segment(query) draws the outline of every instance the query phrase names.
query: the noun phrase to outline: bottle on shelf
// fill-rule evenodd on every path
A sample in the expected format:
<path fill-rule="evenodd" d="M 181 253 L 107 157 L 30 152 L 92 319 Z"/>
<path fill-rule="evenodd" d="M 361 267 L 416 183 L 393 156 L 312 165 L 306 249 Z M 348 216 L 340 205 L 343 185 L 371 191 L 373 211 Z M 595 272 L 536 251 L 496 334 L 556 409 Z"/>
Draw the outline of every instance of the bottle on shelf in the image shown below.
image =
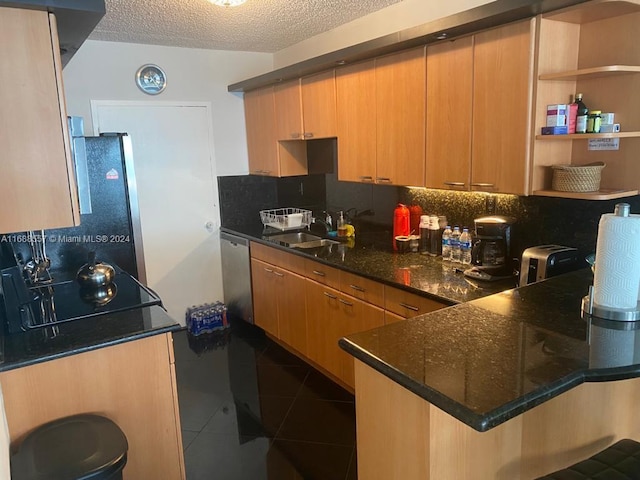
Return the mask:
<path fill-rule="evenodd" d="M 441 246 L 441 241 L 439 224 L 438 217 L 434 215 L 429 217 L 429 235 L 430 243 L 428 249 L 428 253 L 432 256 L 438 256 Z"/>
<path fill-rule="evenodd" d="M 587 131 L 588 108 L 586 106 L 583 102 L 583 93 L 576 93 L 575 98 L 575 102 L 577 105 L 576 122 L 575 133 L 586 133 Z"/>
<path fill-rule="evenodd" d="M 450 260 L 451 256 L 451 245 L 450 243 L 452 231 L 450 226 L 448 224 L 442 234 L 442 254 L 443 260 Z"/>
<path fill-rule="evenodd" d="M 472 256 L 471 254 L 472 244 L 472 239 L 470 234 L 468 228 L 463 228 L 463 232 L 460 236 L 460 245 L 461 259 L 461 263 L 467 265 L 471 264 L 471 260 Z"/>
<path fill-rule="evenodd" d="M 452 262 L 457 263 L 461 261 L 460 241 L 460 237 L 461 233 L 459 227 L 460 226 L 454 226 L 454 228 L 450 238 L 451 251 L 450 256 Z"/>
<path fill-rule="evenodd" d="M 419 230 L 420 236 L 420 246 L 419 250 L 421 254 L 426 254 L 430 253 L 429 247 L 430 245 L 429 216 L 427 215 L 422 215 L 420 218 Z"/>

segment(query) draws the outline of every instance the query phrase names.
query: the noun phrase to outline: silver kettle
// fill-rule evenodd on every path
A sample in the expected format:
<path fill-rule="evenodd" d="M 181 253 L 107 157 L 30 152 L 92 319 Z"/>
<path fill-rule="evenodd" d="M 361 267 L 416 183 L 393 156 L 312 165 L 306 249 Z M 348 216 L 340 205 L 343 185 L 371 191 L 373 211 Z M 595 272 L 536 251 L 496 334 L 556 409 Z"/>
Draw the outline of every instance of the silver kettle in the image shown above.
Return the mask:
<path fill-rule="evenodd" d="M 84 287 L 95 288 L 102 287 L 108 285 L 113 281 L 115 274 L 115 269 L 110 265 L 100 262 L 96 262 L 96 253 L 92 250 L 88 255 L 88 263 L 81 267 L 77 272 L 76 279 L 80 285 Z"/>

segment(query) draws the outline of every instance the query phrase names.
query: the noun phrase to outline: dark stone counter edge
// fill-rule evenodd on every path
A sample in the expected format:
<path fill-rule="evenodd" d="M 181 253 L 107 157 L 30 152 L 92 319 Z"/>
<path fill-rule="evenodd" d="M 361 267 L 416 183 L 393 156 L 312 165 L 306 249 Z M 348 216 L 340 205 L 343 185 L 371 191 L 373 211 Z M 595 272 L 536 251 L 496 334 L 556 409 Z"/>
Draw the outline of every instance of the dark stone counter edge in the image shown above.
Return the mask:
<path fill-rule="evenodd" d="M 621 380 L 640 377 L 640 365 L 636 365 L 621 367 L 578 371 L 529 394 L 523 396 L 498 408 L 483 414 L 474 413 L 440 392 L 414 380 L 346 338 L 341 338 L 338 345 L 348 353 L 410 391 L 479 432 L 485 432 L 585 382 L 600 382 Z"/>
<path fill-rule="evenodd" d="M 5 364 L 0 363 L 0 372 L 8 371 L 66 357 L 116 345 L 170 332 L 178 331 L 184 328 L 180 324 L 176 323 L 175 325 L 162 327 L 148 331 L 131 334 L 115 338 L 110 338 L 104 341 L 88 345 L 81 346 L 67 350 L 46 355 L 39 355 L 34 357 Z"/>
<path fill-rule="evenodd" d="M 342 265 L 325 260 L 308 254 L 298 249 L 284 246 L 226 227 L 221 227 L 221 231 L 229 233 L 277 249 L 303 257 L 334 268 L 358 275 L 365 278 L 416 294 L 439 302 L 450 306 L 460 304 L 457 301 L 437 295 L 399 283 L 389 281 L 389 280 L 374 276 L 362 271 L 348 268 Z"/>

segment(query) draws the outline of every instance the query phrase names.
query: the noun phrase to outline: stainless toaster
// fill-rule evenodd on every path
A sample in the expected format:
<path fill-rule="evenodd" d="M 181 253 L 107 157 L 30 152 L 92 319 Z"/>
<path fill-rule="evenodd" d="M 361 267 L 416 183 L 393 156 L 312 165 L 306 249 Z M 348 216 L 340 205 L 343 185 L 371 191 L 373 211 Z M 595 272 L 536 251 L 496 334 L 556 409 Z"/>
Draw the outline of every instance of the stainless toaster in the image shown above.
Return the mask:
<path fill-rule="evenodd" d="M 580 264 L 578 258 L 578 252 L 576 248 L 556 245 L 542 245 L 525 249 L 522 256 L 519 286 L 523 286 L 532 283 L 536 282 L 580 268 Z"/>

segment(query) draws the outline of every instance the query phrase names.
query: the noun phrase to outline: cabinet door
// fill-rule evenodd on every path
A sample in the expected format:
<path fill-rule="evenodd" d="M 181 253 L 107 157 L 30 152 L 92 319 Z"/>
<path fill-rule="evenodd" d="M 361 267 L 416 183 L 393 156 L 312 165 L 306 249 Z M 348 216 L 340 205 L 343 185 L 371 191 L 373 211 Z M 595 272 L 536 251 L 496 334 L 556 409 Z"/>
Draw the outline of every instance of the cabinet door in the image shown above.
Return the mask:
<path fill-rule="evenodd" d="M 376 182 L 412 186 L 424 186 L 425 164 L 425 114 L 426 76 L 425 48 L 421 48 L 382 57 L 375 60 L 376 81 L 376 109 L 378 113 L 376 117 Z"/>
<path fill-rule="evenodd" d="M 0 177 L 3 205 L 0 209 L 0 232 L 11 232 L 74 226 L 80 222 L 73 166 L 70 152 L 59 49 L 55 18 L 44 11 L 0 7 L 0 44 L 4 46 L 0 69 L 0 102 L 2 106 L 0 134 L 0 144 L 2 148 L 2 173 Z"/>
<path fill-rule="evenodd" d="M 384 311 L 376 307 L 317 283 L 307 280 L 306 296 L 307 302 L 308 350 L 309 357 L 349 386 L 354 387 L 353 357 L 341 349 L 338 344 L 339 339 L 347 335 L 384 325 Z"/>
<path fill-rule="evenodd" d="M 276 278 L 278 301 L 278 319 L 279 339 L 292 347 L 305 356 L 307 353 L 307 335 L 305 289 L 305 278 L 288 271 L 279 269 L 275 269 L 274 274 Z"/>
<path fill-rule="evenodd" d="M 303 131 L 301 101 L 300 79 L 286 82 L 279 84 L 274 87 L 275 99 L 276 125 L 276 136 L 277 140 L 298 140 L 303 138 Z"/>
<path fill-rule="evenodd" d="M 268 87 L 244 93 L 244 103 L 249 166 L 249 173 L 253 174 L 273 176 L 279 176 L 277 145 L 275 130 L 275 104 L 273 87 Z"/>
<path fill-rule="evenodd" d="M 337 121 L 338 151 L 338 179 L 342 181 L 367 182 L 372 183 L 376 175 L 376 121 L 375 68 L 373 60 L 341 68 L 336 70 L 336 99 Z"/>
<path fill-rule="evenodd" d="M 308 77 L 302 78 L 301 82 L 302 96 L 302 107 L 304 132 L 303 136 L 305 139 L 334 137 L 337 135 L 336 116 L 336 91 L 334 70 Z"/>
<path fill-rule="evenodd" d="M 471 166 L 471 132 L 473 92 L 473 39 L 471 36 L 427 47 L 426 159 L 426 186 L 432 188 L 446 188 L 460 190 L 469 190 Z"/>
<path fill-rule="evenodd" d="M 532 93 L 532 75 L 534 52 L 534 19 L 497 28 L 477 34 L 474 41 L 474 81 L 472 151 L 472 189 L 517 194 L 527 194 Z"/>
<path fill-rule="evenodd" d="M 252 280 L 252 286 L 254 313 L 254 320 L 256 325 L 262 328 L 267 332 L 277 337 L 279 336 L 278 323 L 277 292 L 277 284 L 273 266 L 258 260 L 252 258 L 251 262 Z"/>

